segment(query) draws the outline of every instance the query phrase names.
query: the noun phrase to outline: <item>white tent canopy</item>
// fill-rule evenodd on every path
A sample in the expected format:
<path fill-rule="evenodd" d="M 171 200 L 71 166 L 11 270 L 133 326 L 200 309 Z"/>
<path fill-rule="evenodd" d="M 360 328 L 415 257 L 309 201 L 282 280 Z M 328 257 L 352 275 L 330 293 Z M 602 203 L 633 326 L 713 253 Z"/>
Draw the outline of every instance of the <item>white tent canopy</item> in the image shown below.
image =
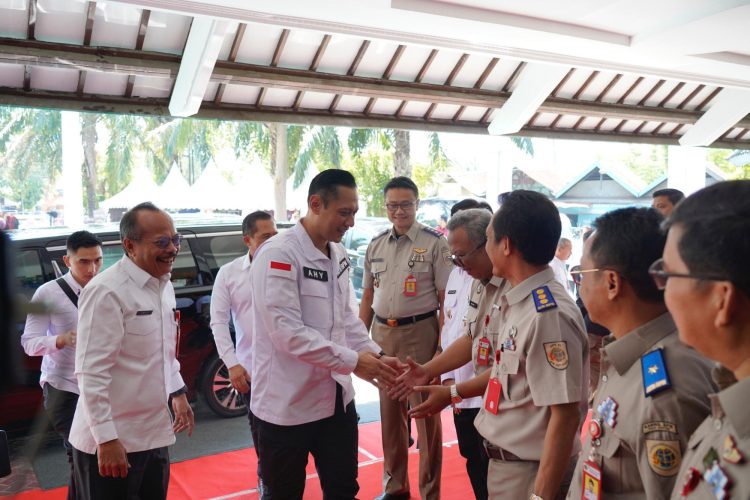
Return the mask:
<path fill-rule="evenodd" d="M 145 167 L 141 166 L 136 168 L 133 174 L 133 179 L 124 189 L 100 204 L 101 208 L 108 209 L 121 208 L 128 209 L 142 202 L 150 201 L 157 203 L 159 188 L 153 179 L 149 171 Z"/>
<path fill-rule="evenodd" d="M 185 179 L 176 163 L 174 163 L 166 178 L 159 188 L 156 203 L 160 208 L 167 209 L 179 209 L 196 208 L 196 199 L 192 196 L 191 188 L 186 179 Z"/>
<path fill-rule="evenodd" d="M 188 195 L 192 205 L 202 210 L 230 210 L 235 209 L 240 210 L 243 204 L 239 196 L 236 188 L 229 183 L 221 174 L 213 161 L 209 161 L 206 167 L 200 176 L 191 187 Z"/>

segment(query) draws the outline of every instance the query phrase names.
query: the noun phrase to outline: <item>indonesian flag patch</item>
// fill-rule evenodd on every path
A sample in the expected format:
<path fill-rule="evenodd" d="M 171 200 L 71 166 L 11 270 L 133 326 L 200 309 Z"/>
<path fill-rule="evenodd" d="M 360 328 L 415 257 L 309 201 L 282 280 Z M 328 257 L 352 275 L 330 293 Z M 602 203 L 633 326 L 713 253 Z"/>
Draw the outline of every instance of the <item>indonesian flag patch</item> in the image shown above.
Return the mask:
<path fill-rule="evenodd" d="M 270 268 L 273 269 L 284 271 L 288 271 L 288 272 L 292 270 L 292 265 L 289 263 L 274 261 L 270 261 Z"/>

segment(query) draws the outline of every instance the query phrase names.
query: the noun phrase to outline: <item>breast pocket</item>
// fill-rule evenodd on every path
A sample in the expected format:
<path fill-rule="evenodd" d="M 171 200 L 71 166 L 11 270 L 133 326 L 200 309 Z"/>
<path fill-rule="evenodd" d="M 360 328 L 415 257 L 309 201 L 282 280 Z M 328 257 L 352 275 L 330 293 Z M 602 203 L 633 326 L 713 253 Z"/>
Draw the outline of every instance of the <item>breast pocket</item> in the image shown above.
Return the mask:
<path fill-rule="evenodd" d="M 431 263 L 427 262 L 413 262 L 413 266 L 406 265 L 406 271 L 412 274 L 418 275 L 416 274 L 430 273 L 432 269 Z"/>
<path fill-rule="evenodd" d="M 303 322 L 307 325 L 323 329 L 328 329 L 332 327 L 333 321 L 332 301 L 329 296 L 328 283 L 311 280 L 305 280 L 301 282 L 300 291 L 300 303 L 302 314 Z"/>
<path fill-rule="evenodd" d="M 157 332 L 159 328 L 159 323 L 158 316 L 153 316 L 158 313 L 156 311 L 147 317 L 137 316 L 125 321 L 125 333 L 121 349 L 125 353 L 132 356 L 141 358 L 146 357 L 160 348 L 157 336 Z"/>
<path fill-rule="evenodd" d="M 524 376 L 518 374 L 521 364 L 520 355 L 515 352 L 505 350 L 502 354 L 499 369 L 500 371 L 503 394 L 506 400 L 512 402 L 522 400 L 528 394 L 528 385 Z"/>

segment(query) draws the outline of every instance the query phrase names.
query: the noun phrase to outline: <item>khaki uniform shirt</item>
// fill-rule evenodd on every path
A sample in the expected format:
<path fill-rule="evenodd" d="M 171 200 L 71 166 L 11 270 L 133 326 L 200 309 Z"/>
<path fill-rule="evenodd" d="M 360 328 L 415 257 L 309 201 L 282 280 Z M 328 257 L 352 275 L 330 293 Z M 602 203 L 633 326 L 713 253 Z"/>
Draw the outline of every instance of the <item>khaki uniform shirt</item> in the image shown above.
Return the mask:
<path fill-rule="evenodd" d="M 363 279 L 363 288 L 374 288 L 373 310 L 376 315 L 382 318 L 400 318 L 417 315 L 437 310 L 440 306 L 438 296 L 438 291 L 444 291 L 453 266 L 447 241 L 439 232 L 416 221 L 405 234 L 398 237 L 392 228 L 375 237 L 370 243 L 366 252 Z M 416 277 L 416 296 L 404 296 L 405 279 L 410 276 Z"/>
<path fill-rule="evenodd" d="M 493 276 L 491 280 L 485 284 L 480 280 L 474 280 L 469 296 L 469 305 L 466 320 L 467 333 L 472 340 L 472 362 L 475 376 L 480 375 L 493 366 L 495 361 L 495 350 L 501 327 L 500 310 L 498 303 L 499 297 L 505 292 L 507 281 L 502 278 Z M 487 354 L 488 364 L 481 364 L 477 362 L 480 339 L 486 338 L 489 340 L 490 346 Z"/>
<path fill-rule="evenodd" d="M 680 499 L 684 490 L 687 499 L 696 500 L 722 498 L 721 493 L 726 492 L 725 498 L 744 500 L 750 498 L 750 378 L 746 378 L 710 397 L 711 405 L 711 413 L 691 436 L 671 498 Z M 693 475 L 697 477 L 690 483 L 689 478 Z M 713 449 L 716 453 L 708 453 Z"/>
<path fill-rule="evenodd" d="M 608 336 L 602 350 L 601 373 L 593 406 L 592 418 L 601 426 L 601 436 L 592 444 L 592 435 L 587 436 L 567 498 L 577 500 L 581 498 L 583 485 L 582 466 L 591 456 L 602 471 L 602 493 L 604 498 L 653 499 L 667 499 L 673 488 L 688 438 L 709 412 L 708 394 L 716 390 L 711 378 L 712 363 L 679 341 L 677 329 L 670 314 L 666 313 L 618 339 Z M 660 348 L 672 387 L 645 396 L 645 388 L 648 384 L 643 375 L 644 362 L 658 376 L 661 368 L 641 357 Z M 607 419 L 598 408 L 606 408 L 612 401 L 616 402 L 614 426 L 602 421 Z"/>
<path fill-rule="evenodd" d="M 500 362 L 493 367 L 493 377 L 498 377 L 502 387 L 498 414 L 493 414 L 482 407 L 474 423 L 481 435 L 491 443 L 526 460 L 541 461 L 545 436 L 551 413 L 549 406 L 576 402 L 580 402 L 582 420 L 587 411 L 588 385 L 588 342 L 582 317 L 578 308 L 559 282 L 555 281 L 553 269 L 547 268 L 507 291 L 500 299 L 500 319 L 502 328 L 496 349 L 511 341 L 513 345 L 502 349 Z M 580 440 L 575 438 L 571 457 L 580 451 Z"/>

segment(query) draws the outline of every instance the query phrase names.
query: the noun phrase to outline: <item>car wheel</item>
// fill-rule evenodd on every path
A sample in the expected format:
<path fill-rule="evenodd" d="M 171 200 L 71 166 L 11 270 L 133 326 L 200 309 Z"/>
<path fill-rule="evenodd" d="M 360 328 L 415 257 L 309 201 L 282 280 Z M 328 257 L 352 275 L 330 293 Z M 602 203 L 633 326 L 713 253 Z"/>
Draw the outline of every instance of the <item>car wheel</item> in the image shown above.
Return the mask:
<path fill-rule="evenodd" d="M 219 357 L 212 357 L 208 363 L 201 389 L 201 393 L 205 401 L 211 410 L 219 416 L 228 418 L 246 415 L 247 411 L 245 404 L 239 396 L 238 391 L 232 387 L 229 377 L 228 369 Z"/>

